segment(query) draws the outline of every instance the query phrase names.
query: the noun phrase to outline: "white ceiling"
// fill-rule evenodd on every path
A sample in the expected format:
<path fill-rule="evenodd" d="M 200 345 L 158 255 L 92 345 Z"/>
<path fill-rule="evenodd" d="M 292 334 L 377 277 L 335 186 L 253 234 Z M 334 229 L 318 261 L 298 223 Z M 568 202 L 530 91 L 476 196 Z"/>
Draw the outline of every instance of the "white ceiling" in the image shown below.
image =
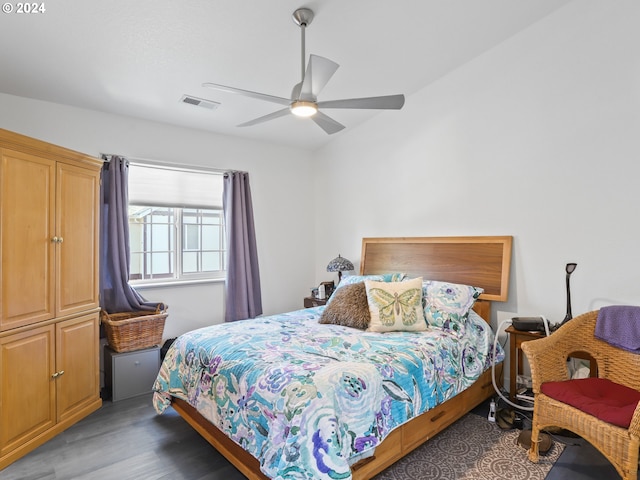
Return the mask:
<path fill-rule="evenodd" d="M 178 0 L 44 0 L 45 12 L 36 14 L 0 14 L 0 92 L 203 130 L 306 148 L 315 149 L 375 115 L 399 115 L 393 111 L 330 110 L 326 112 L 348 128 L 330 137 L 311 121 L 288 116 L 255 126 L 238 128 L 238 124 L 280 109 L 280 105 L 204 88 L 202 82 L 213 82 L 288 98 L 294 84 L 301 80 L 300 29 L 292 20 L 293 11 L 303 6 L 312 9 L 316 16 L 306 32 L 306 52 L 324 56 L 342 65 L 318 98 L 324 100 L 404 93 L 410 103 L 410 95 L 566 4 L 569 0 L 372 0 Z M 183 93 L 222 103 L 215 111 L 180 103 Z"/>

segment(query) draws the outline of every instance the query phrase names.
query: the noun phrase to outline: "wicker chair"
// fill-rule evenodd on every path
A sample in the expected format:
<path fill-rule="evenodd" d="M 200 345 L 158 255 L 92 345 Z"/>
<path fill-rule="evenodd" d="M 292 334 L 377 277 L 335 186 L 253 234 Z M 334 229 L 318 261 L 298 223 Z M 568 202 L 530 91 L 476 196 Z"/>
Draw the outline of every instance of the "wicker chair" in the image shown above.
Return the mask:
<path fill-rule="evenodd" d="M 593 311 L 574 318 L 548 337 L 522 344 L 522 348 L 527 356 L 531 367 L 533 390 L 535 399 L 529 460 L 537 464 L 539 456 L 538 449 L 539 434 L 541 430 L 554 426 L 572 431 L 592 444 L 611 462 L 623 479 L 637 479 L 639 449 L 640 445 L 640 401 L 635 409 L 630 426 L 626 429 L 606 422 L 550 397 L 541 392 L 541 383 L 552 381 L 565 381 L 569 379 L 566 361 L 572 352 L 586 352 L 594 358 L 597 364 L 598 376 L 640 391 L 640 355 L 620 349 L 594 337 L 594 332 L 598 311 Z"/>

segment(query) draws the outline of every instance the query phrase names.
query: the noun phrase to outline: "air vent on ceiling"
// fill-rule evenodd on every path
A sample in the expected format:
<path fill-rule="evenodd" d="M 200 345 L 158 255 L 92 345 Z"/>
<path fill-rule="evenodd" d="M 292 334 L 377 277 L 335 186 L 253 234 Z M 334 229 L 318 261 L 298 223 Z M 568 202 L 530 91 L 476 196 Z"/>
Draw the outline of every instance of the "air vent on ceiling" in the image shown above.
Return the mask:
<path fill-rule="evenodd" d="M 215 102 L 213 101 L 195 97 L 190 95 L 184 94 L 180 101 L 187 104 L 197 106 L 211 110 L 217 109 L 220 104 L 219 102 Z"/>

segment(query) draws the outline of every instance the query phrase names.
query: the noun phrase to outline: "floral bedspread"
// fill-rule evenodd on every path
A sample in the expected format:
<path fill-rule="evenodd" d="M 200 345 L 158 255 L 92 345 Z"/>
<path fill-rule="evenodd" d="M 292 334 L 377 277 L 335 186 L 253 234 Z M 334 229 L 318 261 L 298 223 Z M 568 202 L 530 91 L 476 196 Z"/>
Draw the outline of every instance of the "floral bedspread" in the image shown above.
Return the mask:
<path fill-rule="evenodd" d="M 288 313 L 203 328 L 184 334 L 176 340 L 166 356 L 154 385 L 154 407 L 159 414 L 168 407 L 173 396 L 186 400 L 222 431 L 258 459 L 264 474 L 273 479 L 350 479 L 349 459 L 372 450 L 397 426 L 452 397 L 472 384 L 492 363 L 493 332 L 480 317 L 470 316 L 464 338 L 457 338 L 439 329 L 422 332 L 370 333 L 346 327 L 318 324 L 323 306 Z M 504 357 L 498 345 L 499 361 Z"/>

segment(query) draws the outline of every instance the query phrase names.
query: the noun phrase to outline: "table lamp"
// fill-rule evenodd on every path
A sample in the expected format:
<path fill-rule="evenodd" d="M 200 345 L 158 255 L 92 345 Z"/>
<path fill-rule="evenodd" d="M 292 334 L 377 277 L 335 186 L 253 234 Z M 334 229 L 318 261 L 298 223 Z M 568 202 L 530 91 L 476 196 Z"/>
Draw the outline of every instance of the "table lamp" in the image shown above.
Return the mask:
<path fill-rule="evenodd" d="M 355 269 L 353 263 L 345 258 L 338 255 L 339 256 L 330 261 L 327 267 L 327 272 L 338 272 L 339 283 L 341 280 L 343 270 L 344 271 L 351 271 Z"/>

